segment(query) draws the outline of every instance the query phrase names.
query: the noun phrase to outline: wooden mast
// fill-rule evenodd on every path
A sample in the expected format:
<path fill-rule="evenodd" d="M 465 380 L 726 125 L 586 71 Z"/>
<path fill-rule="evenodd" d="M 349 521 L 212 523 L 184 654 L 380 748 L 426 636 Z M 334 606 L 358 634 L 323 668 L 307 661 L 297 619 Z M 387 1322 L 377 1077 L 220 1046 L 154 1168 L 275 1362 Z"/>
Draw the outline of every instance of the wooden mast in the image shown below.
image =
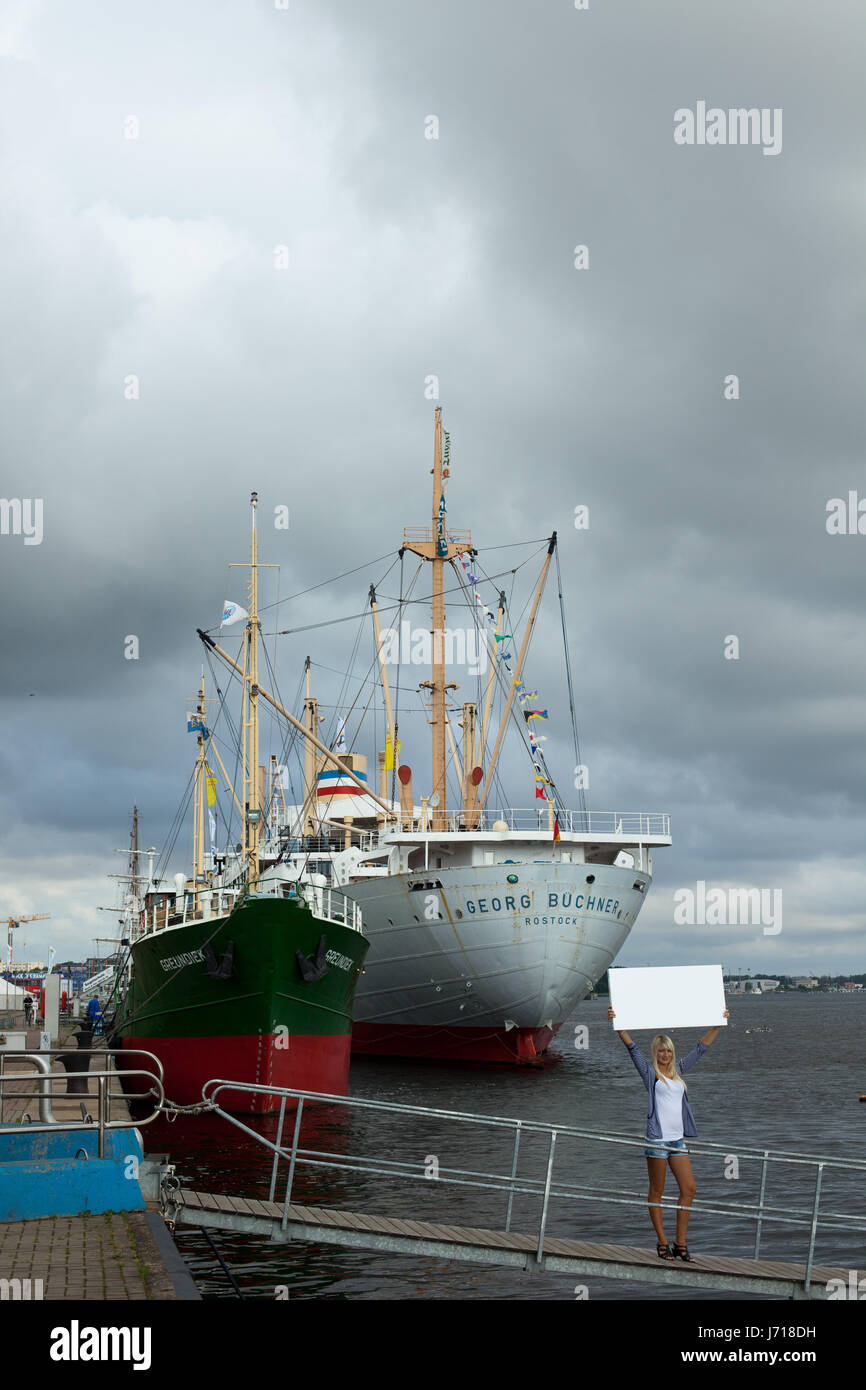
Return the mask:
<path fill-rule="evenodd" d="M 200 725 L 197 734 L 198 751 L 195 768 L 194 783 L 194 843 L 193 866 L 193 891 L 197 891 L 200 883 L 204 880 L 204 827 L 205 819 L 206 779 L 205 760 L 206 756 L 205 739 L 203 732 L 205 713 L 204 677 L 202 675 L 196 706 L 196 712 Z"/>
<path fill-rule="evenodd" d="M 131 835 L 130 871 L 131 885 L 131 892 L 135 911 L 138 907 L 138 877 L 137 868 L 138 846 L 138 815 L 137 806 L 133 806 L 133 823 Z"/>
<path fill-rule="evenodd" d="M 387 743 L 390 738 L 393 762 L 395 772 L 399 771 L 399 763 L 394 716 L 386 664 L 382 649 L 381 633 L 375 587 L 370 584 L 369 596 L 374 624 L 374 632 L 379 662 L 386 713 L 387 728 L 385 762 L 385 769 L 387 770 Z M 380 787 L 380 794 L 386 794 L 387 788 L 384 793 Z"/>
<path fill-rule="evenodd" d="M 303 835 L 309 837 L 317 836 L 319 829 L 318 823 L 314 810 L 317 795 L 316 772 L 316 754 L 314 746 L 308 738 L 304 746 L 304 812 Z M 317 735 L 320 718 L 318 711 L 318 702 L 311 697 L 311 670 L 310 659 L 308 655 L 305 662 L 306 684 L 306 694 L 304 710 L 304 719 L 306 730 L 310 735 Z"/>
<path fill-rule="evenodd" d="M 432 563 L 433 570 L 432 591 L 432 681 L 420 683 L 432 691 L 432 793 L 439 798 L 432 815 L 433 831 L 447 829 L 446 740 L 446 691 L 457 686 L 453 683 L 446 684 L 445 641 L 444 566 L 460 553 L 472 550 L 471 537 L 464 531 L 462 541 L 449 540 L 445 520 L 446 513 L 443 488 L 441 407 L 435 408 L 432 518 L 432 532 L 421 541 L 411 532 L 404 533 L 404 548 Z"/>
<path fill-rule="evenodd" d="M 437 408 L 435 413 L 432 524 L 433 537 L 437 539 L 432 565 L 433 646 L 432 655 L 432 772 L 432 792 L 440 798 L 434 810 L 433 830 L 444 828 L 447 822 L 446 747 L 446 704 L 444 634 L 445 625 L 443 548 L 447 551 L 447 539 L 444 535 L 444 495 L 442 489 L 441 436 L 442 432 L 441 408 Z"/>
<path fill-rule="evenodd" d="M 259 845 L 262 815 L 259 772 L 258 681 L 258 640 L 260 627 L 257 608 L 257 532 L 256 527 L 257 493 L 253 492 L 251 496 L 252 525 L 250 575 L 250 612 L 246 630 L 247 638 L 246 684 L 247 692 L 247 753 L 245 776 L 247 885 L 250 890 L 255 890 L 259 877 Z"/>

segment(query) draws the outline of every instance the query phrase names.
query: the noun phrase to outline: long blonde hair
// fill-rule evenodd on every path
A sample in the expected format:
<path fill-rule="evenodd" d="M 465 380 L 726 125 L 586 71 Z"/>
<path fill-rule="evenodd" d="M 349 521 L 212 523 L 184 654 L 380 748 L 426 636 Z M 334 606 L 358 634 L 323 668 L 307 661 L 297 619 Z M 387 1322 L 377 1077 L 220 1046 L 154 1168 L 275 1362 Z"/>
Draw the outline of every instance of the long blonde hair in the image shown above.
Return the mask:
<path fill-rule="evenodd" d="M 653 1068 L 657 1078 L 664 1080 L 666 1085 L 670 1080 L 680 1080 L 686 1089 L 686 1084 L 679 1072 L 676 1062 L 676 1054 L 672 1038 L 668 1035 L 659 1033 L 653 1038 L 650 1049 Z M 658 1062 L 658 1051 L 661 1046 L 665 1046 L 671 1051 L 672 1057 L 667 1074 L 662 1071 Z"/>

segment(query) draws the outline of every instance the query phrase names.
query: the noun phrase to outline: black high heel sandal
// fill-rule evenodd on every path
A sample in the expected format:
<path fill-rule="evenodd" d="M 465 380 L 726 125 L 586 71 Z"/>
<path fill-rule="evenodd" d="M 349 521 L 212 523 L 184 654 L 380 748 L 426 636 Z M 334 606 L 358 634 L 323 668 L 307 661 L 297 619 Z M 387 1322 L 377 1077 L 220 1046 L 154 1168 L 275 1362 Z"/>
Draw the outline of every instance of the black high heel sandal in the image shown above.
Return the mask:
<path fill-rule="evenodd" d="M 657 1242 L 657 1254 L 660 1259 L 667 1260 L 673 1260 L 675 1257 L 670 1243 L 665 1243 Z"/>
<path fill-rule="evenodd" d="M 690 1253 L 687 1245 L 679 1245 L 675 1242 L 672 1247 L 673 1257 L 688 1263 L 696 1262 Z"/>

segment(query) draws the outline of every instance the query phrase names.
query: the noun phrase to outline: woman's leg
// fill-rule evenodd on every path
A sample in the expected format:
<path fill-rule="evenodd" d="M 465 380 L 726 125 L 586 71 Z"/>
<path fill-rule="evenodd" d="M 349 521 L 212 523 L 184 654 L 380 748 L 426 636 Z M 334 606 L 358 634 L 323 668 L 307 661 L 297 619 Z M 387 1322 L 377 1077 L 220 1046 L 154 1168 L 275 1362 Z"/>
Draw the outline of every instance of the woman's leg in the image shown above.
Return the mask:
<path fill-rule="evenodd" d="M 649 1204 L 660 1203 L 664 1191 L 666 1176 L 666 1160 L 662 1158 L 646 1158 L 649 1177 L 649 1189 L 648 1200 Z M 649 1209 L 650 1217 L 659 1244 L 666 1244 L 666 1238 L 664 1234 L 662 1215 L 662 1210 L 660 1206 L 650 1205 Z"/>
<path fill-rule="evenodd" d="M 685 1154 L 669 1157 L 669 1162 L 679 1187 L 679 1207 L 690 1208 L 696 1194 L 696 1185 L 689 1157 Z M 689 1210 L 679 1210 L 677 1214 L 676 1227 L 676 1243 L 680 1246 L 685 1246 L 687 1242 L 687 1230 L 690 1214 Z"/>

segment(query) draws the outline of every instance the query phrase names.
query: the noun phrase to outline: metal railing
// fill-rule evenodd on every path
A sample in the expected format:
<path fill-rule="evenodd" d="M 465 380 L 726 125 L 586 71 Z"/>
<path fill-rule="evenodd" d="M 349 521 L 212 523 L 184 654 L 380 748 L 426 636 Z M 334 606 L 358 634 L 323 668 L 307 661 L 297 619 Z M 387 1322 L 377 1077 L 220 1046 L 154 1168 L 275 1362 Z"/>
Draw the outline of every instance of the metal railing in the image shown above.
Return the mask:
<path fill-rule="evenodd" d="M 281 1229 L 287 1229 L 296 1171 L 299 1166 L 426 1181 L 425 1163 L 393 1158 L 384 1159 L 301 1148 L 299 1141 L 305 1104 L 339 1105 L 350 1111 L 370 1111 L 501 1130 L 512 1135 L 510 1172 L 504 1174 L 438 1166 L 437 1185 L 483 1188 L 502 1194 L 506 1198 L 504 1230 L 511 1231 L 515 1194 L 541 1198 L 541 1209 L 536 1233 L 536 1258 L 542 1260 L 551 1202 L 558 1200 L 660 1207 L 666 1211 L 686 1210 L 756 1223 L 752 1259 L 758 1260 L 765 1225 L 805 1228 L 809 1234 L 805 1263 L 805 1291 L 810 1288 L 817 1231 L 866 1231 L 866 1214 L 819 1210 L 823 1179 L 828 1171 L 866 1174 L 866 1159 L 842 1159 L 748 1146 L 735 1146 L 689 1140 L 689 1153 L 728 1160 L 733 1153 L 739 1161 L 761 1163 L 758 1202 L 696 1201 L 688 1208 L 668 1198 L 651 1204 L 643 1194 L 554 1178 L 555 1158 L 566 1140 L 581 1140 L 622 1148 L 645 1149 L 646 1139 L 615 1132 L 603 1134 L 581 1127 L 342 1096 L 216 1079 L 204 1084 L 201 1093 L 219 1115 L 273 1152 L 269 1199 L 275 1202 L 280 1160 L 287 1161 L 288 1171 L 282 1201 Z M 217 1105 L 217 1098 L 223 1090 L 281 1097 L 276 1138 L 273 1142 Z M 814 1174 L 814 1187 L 809 1209 L 767 1204 L 766 1198 L 768 1165 L 790 1165 Z M 534 1135 L 548 1142 L 544 1176 L 533 1177 L 519 1173 L 521 1140 Z M 287 1107 L 296 1105 L 291 1146 L 282 1145 Z"/>
<path fill-rule="evenodd" d="M 427 527 L 404 528 L 404 546 L 412 542 L 432 542 L 435 538 L 433 529 Z M 471 546 L 471 530 L 467 529 L 452 530 L 449 526 L 447 533 L 450 542 Z"/>
<path fill-rule="evenodd" d="M 670 837 L 670 815 L 665 813 L 619 812 L 579 812 L 560 808 L 557 812 L 561 833 L 591 835 L 608 838 L 626 837 L 630 842 L 653 837 Z M 473 830 L 491 832 L 496 822 L 504 822 L 510 831 L 540 831 L 546 837 L 550 836 L 545 805 L 540 821 L 537 810 L 530 808 L 483 809 L 480 813 L 455 810 L 447 813 L 449 831 L 460 831 L 469 817 Z"/>
<path fill-rule="evenodd" d="M 103 1049 L 75 1051 L 67 1047 L 35 1052 L 0 1053 L 0 1134 L 27 1132 L 34 1133 L 98 1129 L 98 1157 L 104 1157 L 106 1130 L 127 1129 L 134 1125 L 129 1116 L 118 1120 L 111 1120 L 111 1100 L 127 1102 L 131 1097 L 122 1090 L 112 1090 L 111 1083 L 122 1078 L 141 1078 L 150 1083 L 148 1089 L 134 1095 L 136 1102 L 154 1098 L 153 1113 L 135 1121 L 135 1128 L 153 1122 L 165 1102 L 163 1065 L 155 1055 L 143 1049 Z M 56 1120 L 53 1113 L 52 1100 L 67 1099 L 67 1093 L 52 1093 L 52 1082 L 66 1083 L 72 1075 L 96 1083 L 96 1094 L 80 1093 L 81 1101 L 96 1100 L 96 1116 L 72 1120 Z M 7 1087 L 25 1082 L 31 1078 L 10 1072 L 6 1066 L 7 1056 L 10 1060 L 31 1062 L 39 1074 L 37 1090 L 24 1092 L 17 1090 L 8 1092 L 10 1100 L 38 1099 L 40 1124 L 30 1122 L 29 1114 L 14 1122 L 3 1120 Z M 51 1071 L 50 1059 L 61 1055 L 82 1055 L 91 1058 L 146 1057 L 154 1068 L 107 1068 L 73 1073 Z"/>
<path fill-rule="evenodd" d="M 358 904 L 347 898 L 343 893 L 328 887 L 306 884 L 302 884 L 300 893 L 315 917 L 346 926 L 364 935 L 362 914 Z"/>
<path fill-rule="evenodd" d="M 184 894 L 183 908 L 176 917 L 169 915 L 160 927 L 155 916 L 148 933 L 197 921 L 210 921 L 242 908 L 245 902 L 260 897 L 271 897 L 304 902 L 317 918 L 344 925 L 363 934 L 363 921 L 360 908 L 341 893 L 326 887 L 309 883 L 301 879 L 268 877 L 266 872 L 259 881 L 253 893 L 210 888 Z"/>

